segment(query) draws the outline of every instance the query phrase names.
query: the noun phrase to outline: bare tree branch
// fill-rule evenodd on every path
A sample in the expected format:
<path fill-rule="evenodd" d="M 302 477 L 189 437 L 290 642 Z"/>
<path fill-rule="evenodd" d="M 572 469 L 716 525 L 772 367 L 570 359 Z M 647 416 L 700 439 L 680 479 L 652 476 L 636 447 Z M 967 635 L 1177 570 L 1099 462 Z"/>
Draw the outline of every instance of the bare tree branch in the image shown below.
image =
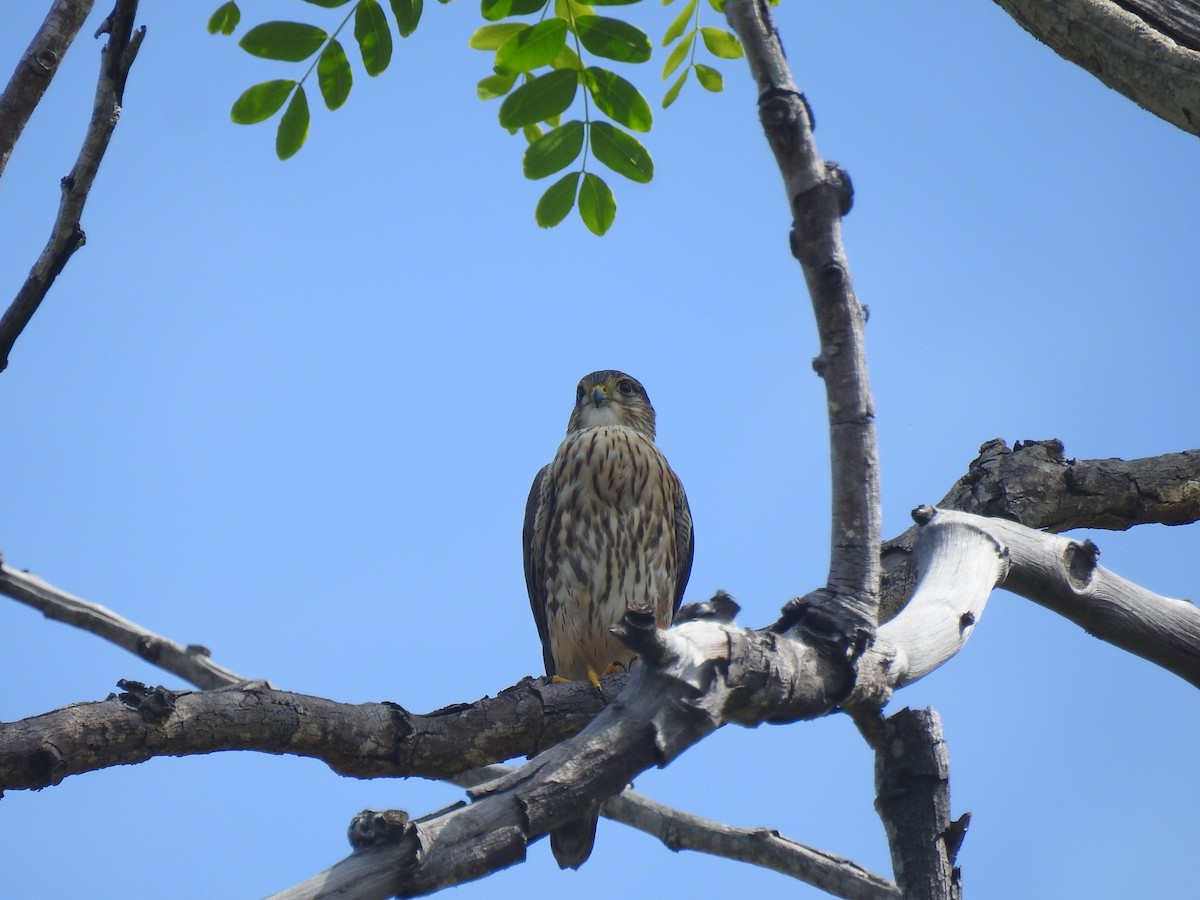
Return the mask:
<path fill-rule="evenodd" d="M 849 860 L 799 843 L 781 835 L 776 830 L 763 828 L 749 829 L 738 828 L 668 807 L 631 790 L 627 790 L 605 802 L 601 807 L 601 815 L 639 829 L 658 838 L 673 851 L 687 849 L 768 868 L 816 887 L 834 896 L 859 900 L 881 900 L 902 896 L 895 884 Z"/>
<path fill-rule="evenodd" d="M 904 897 L 946 897 L 962 900 L 961 874 L 954 862 L 968 816 L 952 824 L 949 812 L 949 764 L 939 717 L 932 709 L 918 710 L 903 709 L 887 719 L 883 729 L 883 739 L 876 748 L 876 806 L 888 832 L 893 865 L 898 883 Z"/>
<path fill-rule="evenodd" d="M 827 614 L 851 613 L 851 623 L 840 623 L 837 629 L 849 634 L 855 625 L 873 627 L 877 617 L 880 573 L 879 548 L 881 525 L 878 460 L 873 406 L 868 383 L 864 336 L 865 314 L 854 293 L 840 229 L 840 217 L 849 211 L 851 200 L 850 180 L 836 165 L 822 160 L 813 141 L 811 111 L 792 78 L 767 5 L 753 0 L 731 0 L 726 6 L 726 17 L 743 42 L 750 71 L 758 87 L 760 119 L 782 175 L 794 221 L 791 236 L 792 251 L 802 267 L 816 316 L 821 350 L 813 366 L 825 382 L 830 426 L 833 508 L 831 565 L 827 587 L 833 598 L 810 597 L 806 613 L 819 603 Z"/>
<path fill-rule="evenodd" d="M 859 668 L 881 665 L 897 687 L 913 682 L 960 651 L 982 615 L 983 600 L 993 587 L 1003 587 L 1042 605 L 1083 626 L 1091 634 L 1150 661 L 1200 687 L 1200 611 L 1188 601 L 1162 597 L 1132 583 L 1097 564 L 1098 550 L 1091 541 L 1079 541 L 1038 531 L 1013 522 L 924 506 L 913 513 L 919 524 L 917 551 L 921 575 L 910 602 L 896 617 L 879 628 L 876 646 L 864 656 Z"/>
<path fill-rule="evenodd" d="M 1083 527 L 1122 530 L 1141 524 L 1157 523 L 1175 525 L 1200 521 L 1200 451 L 1192 450 L 1127 461 L 1117 459 L 1067 460 L 1062 443 L 1056 440 L 1018 442 L 1011 451 L 1002 440 L 986 441 L 977 457 L 937 506 L 992 517 L 1015 520 L 1029 527 L 1058 532 Z M 913 552 L 917 531 L 915 526 L 884 544 L 882 554 L 884 571 L 881 620 L 891 619 L 907 602 L 916 579 L 916 562 Z"/>
<path fill-rule="evenodd" d="M 622 673 L 604 678 L 600 692 L 587 683 L 548 684 L 545 680 L 526 679 L 492 697 L 423 714 L 411 713 L 393 702 L 349 704 L 274 689 L 264 682 L 247 682 L 227 688 L 201 692 L 148 688 L 135 682 L 121 681 L 122 693 L 101 701 L 81 703 L 15 722 L 0 724 L 0 791 L 52 786 L 71 776 L 113 766 L 139 763 L 156 756 L 183 756 L 233 750 L 305 756 L 321 760 L 339 774 L 360 777 L 417 776 L 442 780 L 485 764 L 536 753 L 580 731 L 622 689 L 628 676 Z"/>
<path fill-rule="evenodd" d="M 1187 132 L 1200 136 L 1200 14 L 1195 3 L 1181 0 L 996 0 L 1021 26 L 1068 61 L 1077 64 L 1148 111 Z"/>
<path fill-rule="evenodd" d="M 629 788 L 601 804 L 600 815 L 637 829 L 657 838 L 672 851 L 691 850 L 767 868 L 817 887 L 835 896 L 865 900 L 880 900 L 901 896 L 895 884 L 842 857 L 813 848 L 782 836 L 775 830 L 762 828 L 748 829 L 738 828 L 698 816 L 661 804 Z M 510 766 L 484 766 L 451 779 L 462 787 L 475 787 L 494 780 L 513 771 Z"/>
<path fill-rule="evenodd" d="M 144 37 L 145 29 L 132 30 L 138 0 L 117 0 L 115 8 L 97 34 L 108 33 L 110 38 L 102 51 L 100 73 L 92 116 L 75 166 L 62 182 L 62 199 L 50 237 L 29 276 L 0 320 L 0 371 L 6 368 L 13 346 L 71 256 L 86 241 L 80 223 L 84 205 L 120 114 L 126 78 Z"/>
<path fill-rule="evenodd" d="M 2 175 L 14 148 L 25 126 L 55 75 L 62 60 L 92 8 L 95 0 L 55 0 L 42 24 L 19 61 L 0 99 L 0 175 Z"/>
<path fill-rule="evenodd" d="M 0 562 L 0 593 L 39 610 L 48 618 L 68 624 L 97 635 L 125 649 L 144 660 L 182 678 L 201 688 L 213 688 L 235 684 L 245 679 L 211 660 L 208 648 L 193 644 L 185 646 L 151 631 L 98 604 L 86 601 L 62 591 L 30 573 L 16 571 Z"/>

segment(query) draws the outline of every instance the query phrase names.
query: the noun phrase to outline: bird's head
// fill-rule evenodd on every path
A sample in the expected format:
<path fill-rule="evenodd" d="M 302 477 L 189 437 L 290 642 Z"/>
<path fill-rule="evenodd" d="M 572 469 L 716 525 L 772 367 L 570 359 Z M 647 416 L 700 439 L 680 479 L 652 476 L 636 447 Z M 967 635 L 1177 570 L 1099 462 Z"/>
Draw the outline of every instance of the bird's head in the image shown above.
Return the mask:
<path fill-rule="evenodd" d="M 655 412 L 643 385 L 630 375 L 614 370 L 602 370 L 587 375 L 578 383 L 575 404 L 569 420 L 568 433 L 603 425 L 619 425 L 635 429 L 653 440 L 655 436 Z"/>

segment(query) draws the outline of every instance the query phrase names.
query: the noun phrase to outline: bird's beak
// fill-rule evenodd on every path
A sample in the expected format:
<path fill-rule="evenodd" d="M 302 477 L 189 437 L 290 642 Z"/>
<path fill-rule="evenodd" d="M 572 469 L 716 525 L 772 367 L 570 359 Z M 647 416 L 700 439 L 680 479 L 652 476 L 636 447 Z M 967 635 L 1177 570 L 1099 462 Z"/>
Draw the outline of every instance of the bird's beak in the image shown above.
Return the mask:
<path fill-rule="evenodd" d="M 602 385 L 596 385 L 592 391 L 592 401 L 595 406 L 598 407 L 608 400 L 608 390 L 606 386 Z"/>

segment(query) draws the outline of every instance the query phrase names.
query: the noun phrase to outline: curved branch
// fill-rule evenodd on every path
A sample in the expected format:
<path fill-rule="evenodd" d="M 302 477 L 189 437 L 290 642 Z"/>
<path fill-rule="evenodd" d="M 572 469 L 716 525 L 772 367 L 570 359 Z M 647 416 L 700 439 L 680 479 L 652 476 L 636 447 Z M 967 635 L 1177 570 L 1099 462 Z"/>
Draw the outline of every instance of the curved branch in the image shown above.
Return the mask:
<path fill-rule="evenodd" d="M 879 545 L 881 528 L 878 461 L 873 404 L 869 390 L 864 341 L 865 312 L 854 294 L 839 221 L 849 209 L 852 195 L 846 174 L 820 157 L 813 139 L 811 110 L 793 80 L 766 3 L 755 0 L 731 0 L 726 5 L 726 17 L 743 42 L 749 67 L 758 87 L 760 119 L 782 175 L 794 221 L 791 239 L 793 253 L 800 262 L 812 301 L 820 340 L 820 352 L 813 366 L 825 382 L 830 426 L 833 508 L 831 562 L 828 584 L 833 603 L 824 602 L 825 613 L 847 612 L 849 621 L 839 626 L 843 634 L 877 621 L 880 572 Z"/>
<path fill-rule="evenodd" d="M 1148 523 L 1175 525 L 1200 521 L 1200 449 L 1126 461 L 1118 459 L 1072 460 L 1065 457 L 1062 443 L 1056 440 L 1017 442 L 1012 450 L 1000 439 L 986 442 L 966 472 L 936 506 L 1019 522 L 1025 526 L 1057 532 L 1083 527 L 1121 530 Z M 884 577 L 880 620 L 894 617 L 909 599 L 916 580 L 917 563 L 913 553 L 917 532 L 915 526 L 883 544 Z"/>
<path fill-rule="evenodd" d="M 66 53 L 93 7 L 94 0 L 55 0 L 42 24 L 19 61 L 4 91 L 0 96 L 0 175 L 2 175 L 13 150 L 34 110 L 40 102 L 56 73 Z"/>
<path fill-rule="evenodd" d="M 79 223 L 86 200 L 120 114 L 126 79 L 144 36 L 145 29 L 132 30 L 138 0 L 117 0 L 116 6 L 97 35 L 107 32 L 110 38 L 102 51 L 100 73 L 92 116 L 77 160 L 71 171 L 62 181 L 62 198 L 50 238 L 27 278 L 9 307 L 0 318 L 0 371 L 6 368 L 14 344 L 40 305 L 46 294 L 73 254 L 86 240 Z"/>
<path fill-rule="evenodd" d="M 1158 665 L 1200 687 L 1200 611 L 1189 601 L 1166 598 L 1135 585 L 1097 564 L 1099 551 L 1091 541 L 1077 541 L 1028 528 L 1017 523 L 949 510 L 922 508 L 915 513 L 919 522 L 917 552 L 925 559 L 921 545 L 929 540 L 938 542 L 934 564 L 924 567 L 910 602 L 898 616 L 879 628 L 877 646 L 866 655 L 874 665 L 882 666 L 896 685 L 907 684 L 941 664 L 963 648 L 983 609 L 979 598 L 995 587 L 1003 587 L 1044 606 L 1079 624 L 1093 635 Z M 962 539 L 943 539 L 946 532 L 962 531 Z"/>
<path fill-rule="evenodd" d="M 1153 114 L 1189 133 L 1200 135 L 1200 19 L 1194 3 L 1169 0 L 996 0 L 997 4 L 1033 36 L 1067 60 L 1078 65 Z"/>

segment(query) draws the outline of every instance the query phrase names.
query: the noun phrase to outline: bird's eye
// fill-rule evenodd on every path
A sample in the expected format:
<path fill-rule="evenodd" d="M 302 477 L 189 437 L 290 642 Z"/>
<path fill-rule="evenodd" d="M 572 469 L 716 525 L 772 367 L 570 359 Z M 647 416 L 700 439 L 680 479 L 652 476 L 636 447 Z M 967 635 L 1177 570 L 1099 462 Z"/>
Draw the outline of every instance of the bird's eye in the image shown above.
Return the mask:
<path fill-rule="evenodd" d="M 630 394 L 634 392 L 634 387 L 631 381 L 627 380 L 620 380 L 617 385 L 619 390 L 622 394 Z"/>

